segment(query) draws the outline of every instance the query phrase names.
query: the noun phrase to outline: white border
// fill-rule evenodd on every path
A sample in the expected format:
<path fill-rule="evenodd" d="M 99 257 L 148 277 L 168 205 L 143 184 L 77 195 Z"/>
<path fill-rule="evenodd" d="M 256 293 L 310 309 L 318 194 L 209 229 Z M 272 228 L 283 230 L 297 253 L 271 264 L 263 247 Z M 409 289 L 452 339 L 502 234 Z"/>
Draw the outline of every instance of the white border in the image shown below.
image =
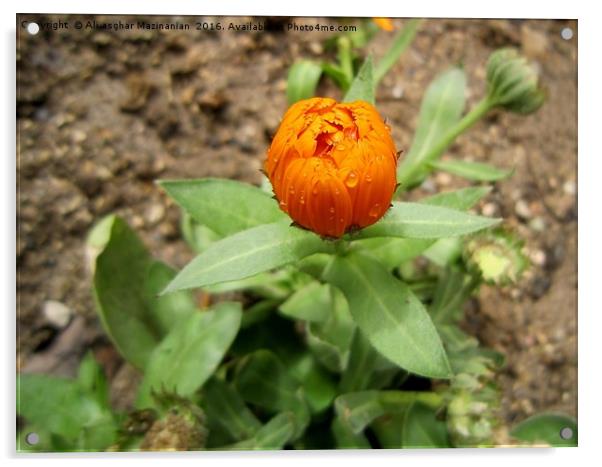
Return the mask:
<path fill-rule="evenodd" d="M 5 404 L 0 434 L 2 453 L 10 463 L 19 462 L 20 466 L 40 461 L 51 467 L 73 462 L 97 465 L 107 460 L 108 456 L 95 454 L 24 456 L 14 459 L 14 425 L 15 271 L 14 267 L 15 235 L 15 39 L 15 12 L 150 14 L 232 15 L 236 14 L 304 16 L 389 16 L 519 18 L 578 18 L 579 62 L 579 388 L 579 449 L 463 450 L 371 452 L 351 451 L 253 453 L 115 454 L 109 459 L 118 465 L 154 465 L 174 460 L 185 465 L 210 465 L 216 463 L 249 467 L 285 464 L 289 466 L 303 465 L 316 460 L 364 466 L 368 462 L 376 462 L 380 465 L 429 465 L 434 461 L 450 467 L 471 465 L 506 466 L 510 463 L 542 462 L 546 465 L 589 465 L 589 458 L 599 458 L 597 447 L 601 421 L 599 395 L 602 390 L 599 361 L 601 350 L 602 311 L 598 297 L 600 289 L 600 243 L 602 238 L 600 196 L 602 165 L 601 145 L 596 137 L 600 132 L 600 111 L 602 107 L 600 77 L 599 16 L 592 1 L 545 1 L 504 0 L 498 3 L 466 0 L 406 2 L 395 4 L 390 0 L 372 0 L 361 3 L 307 0 L 293 3 L 243 0 L 206 2 L 177 0 L 154 2 L 107 0 L 97 3 L 68 0 L 43 1 L 22 0 L 13 7 L 2 2 L 3 69 L 1 91 L 3 100 L 2 135 L 5 150 L 1 160 L 1 191 L 4 205 L 0 257 L 2 275 L 0 296 L 5 300 L 4 315 L 3 370 L 2 400 Z"/>

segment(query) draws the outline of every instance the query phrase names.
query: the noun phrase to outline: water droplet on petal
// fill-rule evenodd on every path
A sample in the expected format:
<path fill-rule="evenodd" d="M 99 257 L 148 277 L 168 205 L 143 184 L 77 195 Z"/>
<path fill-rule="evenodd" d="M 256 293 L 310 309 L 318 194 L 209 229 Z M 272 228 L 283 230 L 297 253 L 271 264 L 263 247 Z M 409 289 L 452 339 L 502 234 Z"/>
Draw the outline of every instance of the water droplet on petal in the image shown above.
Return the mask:
<path fill-rule="evenodd" d="M 289 190 L 289 192 L 292 196 L 293 195 L 295 194 L 295 190 L 293 186 L 291 186 Z"/>
<path fill-rule="evenodd" d="M 279 203 L 279 206 L 284 209 L 287 206 L 285 201 L 281 200 Z"/>
<path fill-rule="evenodd" d="M 335 210 L 335 208 L 331 206 L 329 210 L 330 213 L 334 214 Z"/>
<path fill-rule="evenodd" d="M 315 195 L 317 195 L 319 192 L 319 188 L 316 186 L 315 185 L 312 191 L 312 194 Z"/>
<path fill-rule="evenodd" d="M 372 181 L 372 176 L 369 174 L 368 173 L 365 177 L 365 181 L 368 183 L 371 183 Z"/>
<path fill-rule="evenodd" d="M 350 171 L 345 181 L 345 184 L 350 188 L 352 188 L 356 186 L 358 182 L 358 178 L 356 173 L 354 171 Z"/>
<path fill-rule="evenodd" d="M 344 218 L 339 218 L 339 222 L 342 223 L 344 223 Z"/>
<path fill-rule="evenodd" d="M 375 218 L 378 216 L 380 209 L 380 204 L 377 203 L 371 208 L 368 214 L 370 217 Z"/>
<path fill-rule="evenodd" d="M 301 205 L 305 204 L 305 200 L 303 196 L 301 196 L 299 201 Z"/>

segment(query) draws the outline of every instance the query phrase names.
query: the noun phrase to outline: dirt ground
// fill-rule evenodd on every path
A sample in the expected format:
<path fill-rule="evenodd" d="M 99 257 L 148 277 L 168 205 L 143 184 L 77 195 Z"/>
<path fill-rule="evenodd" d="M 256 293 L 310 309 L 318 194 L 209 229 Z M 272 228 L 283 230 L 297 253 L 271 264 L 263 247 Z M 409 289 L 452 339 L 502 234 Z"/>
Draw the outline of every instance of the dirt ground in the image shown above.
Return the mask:
<path fill-rule="evenodd" d="M 127 406 L 127 393 L 137 375 L 117 357 L 102 332 L 95 315 L 85 257 L 84 239 L 93 222 L 113 211 L 123 216 L 140 233 L 154 255 L 179 268 L 193 255 L 180 239 L 178 210 L 153 182 L 157 179 L 220 176 L 259 184 L 261 161 L 286 105 L 286 78 L 288 67 L 299 57 L 321 59 L 328 33 L 282 32 L 284 19 L 269 19 L 268 32 L 124 31 L 56 30 L 31 36 L 18 27 L 17 69 L 18 189 L 17 235 L 18 358 L 19 370 L 71 374 L 86 348 L 93 347 L 111 375 L 116 406 Z M 412 46 L 384 79 L 376 95 L 379 108 L 388 121 L 399 149 L 409 149 L 423 92 L 435 75 L 460 62 L 468 74 L 470 105 L 483 96 L 486 58 L 497 46 L 517 46 L 538 65 L 549 99 L 536 114 L 526 117 L 495 111 L 456 141 L 448 156 L 517 168 L 513 177 L 500 183 L 479 208 L 484 214 L 504 217 L 523 236 L 533 266 L 519 286 L 504 289 L 482 288 L 476 307 L 470 311 L 466 324 L 483 343 L 505 353 L 508 365 L 500 377 L 504 417 L 511 423 L 541 410 L 558 410 L 576 416 L 577 399 L 577 255 L 577 113 L 577 25 L 575 21 L 424 20 Z M 438 173 L 421 186 L 421 195 L 462 185 L 457 178 Z M 376 59 L 384 53 L 392 35 L 381 31 L 369 47 Z M 322 82 L 319 93 L 339 97 L 338 91 L 328 82 Z M 575 37 L 565 41 L 559 33 L 569 26 Z M 78 17 L 39 18 L 35 21 L 90 19 Z M 118 17 L 96 17 L 96 22 L 115 22 Z M 226 22 L 230 19 L 203 18 L 205 22 Z M 251 18 L 232 18 L 235 23 L 248 23 Z M 169 18 L 145 18 L 150 22 Z M 194 18 L 179 18 L 193 24 Z"/>

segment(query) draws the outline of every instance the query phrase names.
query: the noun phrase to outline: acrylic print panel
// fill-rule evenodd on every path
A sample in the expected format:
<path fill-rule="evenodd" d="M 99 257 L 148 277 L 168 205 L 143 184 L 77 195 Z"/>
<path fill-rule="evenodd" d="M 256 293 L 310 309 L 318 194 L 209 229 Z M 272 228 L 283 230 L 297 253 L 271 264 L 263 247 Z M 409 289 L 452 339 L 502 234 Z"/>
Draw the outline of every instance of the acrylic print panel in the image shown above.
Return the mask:
<path fill-rule="evenodd" d="M 18 238 L 17 245 L 17 451 L 104 451 L 430 448 L 577 445 L 576 212 L 576 119 L 577 21 L 377 18 L 141 17 L 18 14 L 17 19 Z"/>

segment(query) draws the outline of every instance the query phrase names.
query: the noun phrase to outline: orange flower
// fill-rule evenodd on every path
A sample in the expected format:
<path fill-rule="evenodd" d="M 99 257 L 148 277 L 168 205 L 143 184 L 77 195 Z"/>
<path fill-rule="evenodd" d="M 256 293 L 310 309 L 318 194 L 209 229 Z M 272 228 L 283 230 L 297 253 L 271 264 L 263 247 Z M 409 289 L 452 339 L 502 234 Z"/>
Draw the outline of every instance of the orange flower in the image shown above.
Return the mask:
<path fill-rule="evenodd" d="M 338 238 L 346 232 L 365 227 L 378 221 L 388 209 L 396 186 L 397 153 L 388 128 L 374 107 L 367 102 L 339 103 L 329 98 L 313 98 L 297 102 L 288 109 L 273 140 L 264 165 L 265 172 L 270 180 L 281 209 L 285 212 L 298 224 L 323 236 Z"/>
<path fill-rule="evenodd" d="M 385 31 L 392 31 L 395 29 L 393 24 L 390 18 L 372 18 L 372 21 L 381 29 Z"/>

